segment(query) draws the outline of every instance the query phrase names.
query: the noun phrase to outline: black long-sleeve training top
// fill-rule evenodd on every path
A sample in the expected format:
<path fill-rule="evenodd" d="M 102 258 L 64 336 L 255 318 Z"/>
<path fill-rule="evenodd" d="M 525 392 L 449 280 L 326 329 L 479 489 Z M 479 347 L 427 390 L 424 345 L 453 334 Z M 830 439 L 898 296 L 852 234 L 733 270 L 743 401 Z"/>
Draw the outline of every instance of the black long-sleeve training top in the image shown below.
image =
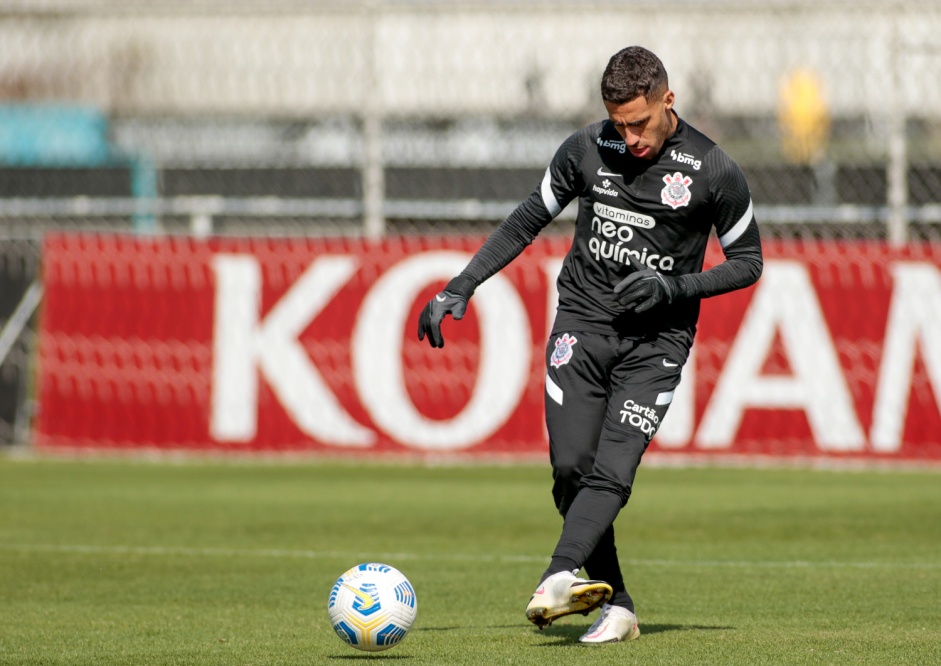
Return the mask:
<path fill-rule="evenodd" d="M 560 146 L 536 189 L 494 230 L 455 282 L 473 289 L 514 259 L 575 197 L 579 199 L 574 238 L 558 278 L 559 303 L 553 332 L 586 331 L 629 337 L 672 333 L 688 347 L 695 332 L 701 299 L 748 286 L 759 278 L 762 268 L 760 237 L 747 184 L 739 166 L 716 144 L 680 118 L 675 133 L 669 137 L 653 161 L 633 157 L 610 120 L 600 121 L 574 133 Z M 678 295 L 672 304 L 664 303 L 640 315 L 627 311 L 616 301 L 613 289 L 631 270 L 629 255 L 663 275 L 678 277 Z M 704 272 L 702 268 L 709 235 L 713 225 L 727 260 Z"/>

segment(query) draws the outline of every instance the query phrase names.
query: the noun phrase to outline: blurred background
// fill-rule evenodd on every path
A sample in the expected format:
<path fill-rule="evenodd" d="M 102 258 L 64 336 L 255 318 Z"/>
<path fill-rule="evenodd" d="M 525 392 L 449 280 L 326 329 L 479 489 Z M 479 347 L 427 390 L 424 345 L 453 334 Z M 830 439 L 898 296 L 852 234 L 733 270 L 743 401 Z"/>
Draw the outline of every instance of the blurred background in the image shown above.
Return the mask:
<path fill-rule="evenodd" d="M 35 314 L 42 300 L 39 270 L 43 235 L 51 231 L 124 232 L 143 235 L 226 236 L 354 236 L 369 239 L 410 235 L 486 233 L 535 187 L 559 143 L 575 129 L 604 117 L 597 86 L 608 57 L 625 45 L 642 44 L 661 56 L 670 74 L 679 114 L 723 146 L 745 171 L 765 238 L 876 241 L 898 247 L 941 239 L 941 2 L 876 0 L 670 0 L 648 1 L 250 0 L 163 2 L 128 0 L 25 0 L 0 2 L 0 316 L 0 441 L 23 441 L 30 418 L 30 359 L 35 347 Z M 571 209 L 546 234 L 571 235 Z"/>

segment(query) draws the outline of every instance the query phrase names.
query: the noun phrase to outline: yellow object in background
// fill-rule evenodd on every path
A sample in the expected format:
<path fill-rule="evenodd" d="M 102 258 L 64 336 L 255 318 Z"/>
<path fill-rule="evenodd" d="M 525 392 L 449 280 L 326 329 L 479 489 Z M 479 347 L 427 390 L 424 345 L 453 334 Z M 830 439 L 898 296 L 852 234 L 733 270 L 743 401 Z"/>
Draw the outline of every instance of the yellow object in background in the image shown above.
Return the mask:
<path fill-rule="evenodd" d="M 795 163 L 808 164 L 819 162 L 826 155 L 830 132 L 830 114 L 823 94 L 822 85 L 816 74 L 810 70 L 801 69 L 793 72 L 785 81 L 781 89 L 781 99 L 779 107 L 779 122 L 782 138 L 782 152 L 787 159 Z"/>

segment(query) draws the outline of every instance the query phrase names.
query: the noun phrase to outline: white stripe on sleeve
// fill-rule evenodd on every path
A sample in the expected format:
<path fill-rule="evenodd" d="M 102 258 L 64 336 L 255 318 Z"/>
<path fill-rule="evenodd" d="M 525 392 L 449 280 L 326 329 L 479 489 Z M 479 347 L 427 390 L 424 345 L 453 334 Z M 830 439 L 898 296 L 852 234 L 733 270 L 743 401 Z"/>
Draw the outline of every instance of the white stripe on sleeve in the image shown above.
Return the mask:
<path fill-rule="evenodd" d="M 747 228 L 753 216 L 753 204 L 750 198 L 747 210 L 744 214 L 729 231 L 718 238 L 723 249 L 729 246 L 741 236 Z"/>
<path fill-rule="evenodd" d="M 541 184 L 541 195 L 545 206 L 552 218 L 555 218 L 561 211 L 561 207 L 551 189 L 551 179 L 550 168 L 547 168 Z"/>

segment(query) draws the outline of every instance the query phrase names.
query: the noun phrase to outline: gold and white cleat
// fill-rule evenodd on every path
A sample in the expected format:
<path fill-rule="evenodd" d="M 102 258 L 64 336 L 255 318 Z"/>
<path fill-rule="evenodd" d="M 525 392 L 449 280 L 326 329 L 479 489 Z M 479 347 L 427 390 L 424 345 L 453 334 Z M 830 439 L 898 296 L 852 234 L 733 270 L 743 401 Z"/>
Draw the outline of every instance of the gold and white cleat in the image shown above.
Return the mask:
<path fill-rule="evenodd" d="M 587 614 L 605 603 L 610 599 L 613 592 L 611 586 L 602 581 L 581 579 L 576 576 L 577 570 L 574 572 L 566 571 L 553 574 L 540 584 L 530 600 L 526 610 L 526 618 L 541 629 L 551 624 L 556 618 L 575 613 Z"/>

